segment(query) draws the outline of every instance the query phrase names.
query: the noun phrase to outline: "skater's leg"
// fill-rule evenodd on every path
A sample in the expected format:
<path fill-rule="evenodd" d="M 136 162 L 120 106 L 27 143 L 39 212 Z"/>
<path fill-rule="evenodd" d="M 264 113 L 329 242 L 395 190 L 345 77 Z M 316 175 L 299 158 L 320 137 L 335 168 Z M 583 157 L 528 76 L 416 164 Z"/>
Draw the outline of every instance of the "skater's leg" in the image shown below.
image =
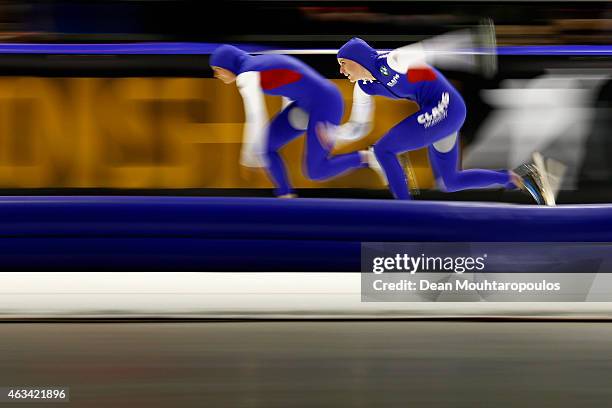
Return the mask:
<path fill-rule="evenodd" d="M 295 120 L 290 120 L 301 112 L 291 112 L 300 108 L 293 103 L 288 106 L 275 117 L 269 125 L 268 134 L 268 140 L 266 152 L 266 156 L 268 161 L 267 170 L 270 177 L 276 186 L 275 195 L 280 196 L 291 194 L 292 190 L 288 177 L 285 164 L 278 151 L 283 146 L 303 133 L 305 129 L 296 129 L 296 125 Z"/>
<path fill-rule="evenodd" d="M 331 92 L 323 97 L 316 106 L 311 109 L 306 138 L 305 172 L 310 179 L 317 180 L 323 180 L 331 178 L 353 169 L 367 166 L 359 152 L 354 152 L 346 154 L 331 155 L 330 147 L 323 144 L 317 133 L 317 128 L 325 124 L 338 125 L 341 119 L 343 111 L 343 102 L 339 92 Z"/>
<path fill-rule="evenodd" d="M 445 138 L 429 146 L 428 151 L 432 168 L 436 169 L 438 179 L 444 183 L 444 189 L 450 192 L 468 189 L 493 187 L 494 186 L 512 186 L 510 170 L 497 170 L 477 169 L 461 170 L 460 166 L 459 151 L 460 141 L 457 133 L 453 133 Z"/>
<path fill-rule="evenodd" d="M 373 149 L 379 164 L 383 169 L 386 176 L 389 187 L 395 198 L 406 200 L 411 198 L 407 184 L 407 178 L 404 170 L 397 156 L 398 154 L 406 151 L 418 149 L 427 146 L 423 133 L 415 130 L 416 119 L 412 116 L 399 123 L 394 127 L 374 145 Z"/>
<path fill-rule="evenodd" d="M 418 112 L 400 122 L 394 127 L 374 145 L 374 151 L 379 162 L 386 174 L 390 189 L 395 197 L 399 199 L 410 199 L 405 172 L 397 157 L 399 153 L 422 148 L 437 142 L 450 134 L 457 132 L 464 122 L 466 113 L 465 105 L 461 97 L 456 91 L 449 89 L 440 93 L 438 98 L 432 99 L 431 103 L 423 106 Z M 434 163 L 434 172 L 439 173 L 440 169 L 436 168 L 437 163 Z"/>

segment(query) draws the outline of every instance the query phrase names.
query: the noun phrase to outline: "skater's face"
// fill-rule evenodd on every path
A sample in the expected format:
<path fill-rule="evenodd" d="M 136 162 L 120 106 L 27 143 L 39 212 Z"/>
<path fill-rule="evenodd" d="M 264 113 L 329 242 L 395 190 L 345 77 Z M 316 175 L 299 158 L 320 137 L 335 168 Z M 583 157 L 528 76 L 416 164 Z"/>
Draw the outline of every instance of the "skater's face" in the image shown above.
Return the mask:
<path fill-rule="evenodd" d="M 233 83 L 236 79 L 236 75 L 230 71 L 226 69 L 219 67 L 216 66 L 212 66 L 214 77 L 221 80 L 223 83 L 228 84 Z"/>
<path fill-rule="evenodd" d="M 347 59 L 343 58 L 339 58 L 338 62 L 340 66 L 340 73 L 347 77 L 351 83 L 361 80 L 372 79 L 372 75 L 368 70 L 358 63 L 352 60 Z"/>

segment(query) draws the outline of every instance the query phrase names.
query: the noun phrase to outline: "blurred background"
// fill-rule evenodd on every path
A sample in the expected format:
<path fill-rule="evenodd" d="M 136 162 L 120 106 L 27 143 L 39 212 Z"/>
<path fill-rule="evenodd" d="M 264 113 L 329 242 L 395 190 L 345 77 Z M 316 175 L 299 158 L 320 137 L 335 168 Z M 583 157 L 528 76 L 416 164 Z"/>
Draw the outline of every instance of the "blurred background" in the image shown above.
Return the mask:
<path fill-rule="evenodd" d="M 379 49 L 390 49 L 458 29 L 475 29 L 483 19 L 492 19 L 497 31 L 498 69 L 494 76 L 444 70 L 468 103 L 468 118 L 462 131 L 463 167 L 511 168 L 527 162 L 535 149 L 568 165 L 559 203 L 612 202 L 612 1 L 315 1 L 235 0 L 216 2 L 171 0 L 25 1 L 0 0 L 0 194 L 272 195 L 272 186 L 265 174 L 238 165 L 244 118 L 242 102 L 235 86 L 225 86 L 212 77 L 207 54 L 40 54 L 16 52 L 6 44 L 232 43 L 295 50 L 336 49 L 353 36 L 360 36 Z M 382 316 L 402 305 L 409 315 L 466 317 L 503 316 L 522 307 L 522 318 L 538 315 L 552 319 L 610 319 L 610 303 L 560 303 L 555 310 L 519 301 L 510 306 L 488 302 L 403 304 L 362 303 L 358 274 L 291 275 L 284 278 L 224 273 L 222 279 L 203 274 L 109 274 L 101 279 L 92 273 L 48 274 L 9 273 L 1 277 L 0 386 L 70 386 L 73 406 L 97 407 L 236 406 L 244 407 L 381 406 L 427 405 L 461 407 L 487 406 L 602 407 L 610 404 L 611 326 L 593 321 L 554 322 L 340 321 L 343 317 L 328 322 L 254 321 L 179 322 L 129 319 L 139 306 L 155 317 L 203 310 L 218 316 L 256 316 L 257 310 L 287 316 L 292 307 L 301 313 L 318 308 L 363 310 L 367 305 Z M 118 239 L 103 229 L 99 240 L 70 235 L 86 218 L 72 207 L 57 206 L 50 200 L 39 218 L 4 207 L 3 263 L 21 258 L 44 264 L 54 256 L 66 263 L 87 262 L 81 255 L 113 259 L 143 258 L 173 262 L 194 253 L 252 261 L 240 250 L 261 239 L 247 255 L 262 258 L 283 246 L 268 233 L 239 234 L 242 215 L 231 222 L 194 216 L 182 207 L 171 213 L 163 202 L 142 218 L 160 227 L 134 231 L 139 239 Z M 376 176 L 366 168 L 321 184 L 306 180 L 300 167 L 303 140 L 299 138 L 281 150 L 300 196 L 392 198 Z M 409 153 L 422 198 L 530 202 L 525 197 L 497 190 L 437 193 L 425 151 Z M 378 140 L 388 129 L 417 109 L 411 102 L 376 99 L 375 128 L 366 139 L 346 149 L 361 148 Z M 333 52 L 295 55 L 337 84 L 350 107 L 352 87 L 339 73 Z M 345 247 L 335 246 L 329 225 L 313 224 L 306 231 L 321 230 L 326 261 L 359 253 L 358 243 L 342 238 Z M 176 234 L 175 220 L 199 226 L 211 221 L 213 234 L 193 243 Z M 112 223 L 114 212 L 90 205 L 95 223 L 120 231 L 132 225 Z M 56 314 L 68 310 L 84 320 L 27 322 L 27 318 Z M 285 239 L 315 260 L 311 234 L 307 240 Z M 15 226 L 40 234 L 30 240 L 16 239 Z M 365 221 L 382 225 L 381 235 L 393 224 L 376 214 Z M 279 98 L 266 98 L 270 115 L 281 107 Z M 567 217 L 569 229 L 578 238 L 579 222 Z M 86 320 L 101 315 L 126 318 L 118 321 Z M 204 246 L 205 239 L 220 240 L 224 246 Z M 273 252 L 280 264 L 292 254 Z M 140 209 L 117 212 L 127 218 Z M 31 312 L 10 322 L 6 316 Z M 88 271 L 105 266 L 91 261 Z M 356 241 L 367 228 L 351 233 Z M 519 228 L 530 219 L 516 218 Z M 588 217 L 588 228 L 600 218 Z M 486 215 L 475 228 L 483 229 Z M 259 229 L 262 218 L 252 217 Z"/>
<path fill-rule="evenodd" d="M 458 29 L 475 29 L 484 17 L 494 21 L 500 50 L 497 73 L 491 77 L 476 73 L 445 71 L 468 103 L 468 118 L 462 131 L 463 167 L 512 168 L 528 161 L 535 149 L 568 165 L 559 202 L 600 202 L 612 200 L 612 144 L 608 138 L 612 127 L 612 48 L 607 48 L 612 30 L 612 3 L 607 1 L 562 2 L 426 1 L 223 1 L 210 6 L 196 1 L 164 0 L 108 0 L 104 1 L 0 1 L 0 37 L 4 43 L 84 43 L 181 42 L 255 44 L 281 49 L 336 49 L 353 36 L 360 36 L 379 49 L 390 49 Z M 263 172 L 241 167 L 238 162 L 244 116 L 241 100 L 235 86 L 225 86 L 212 78 L 207 55 L 84 55 L 52 55 L 3 52 L 0 56 L 0 188 L 4 194 L 103 193 L 124 194 L 225 194 L 270 195 L 272 186 Z M 302 137 L 282 149 L 294 184 L 306 195 L 390 198 L 390 194 L 371 171 L 364 169 L 323 183 L 308 181 L 301 171 Z M 416 104 L 376 99 L 375 127 L 368 137 L 347 150 L 361 148 L 373 143 L 395 124 L 416 110 Z M 315 53 L 295 55 L 335 82 L 345 96 L 347 117 L 351 102 L 352 86 L 340 76 L 334 55 Z M 438 197 L 424 150 L 408 153 L 423 197 Z M 495 190 L 442 195 L 438 198 L 513 200 L 512 194 Z M 280 98 L 267 98 L 270 116 L 280 109 Z M 547 52 L 529 52 L 512 46 L 548 46 Z M 582 53 L 568 52 L 570 45 L 595 46 Z"/>

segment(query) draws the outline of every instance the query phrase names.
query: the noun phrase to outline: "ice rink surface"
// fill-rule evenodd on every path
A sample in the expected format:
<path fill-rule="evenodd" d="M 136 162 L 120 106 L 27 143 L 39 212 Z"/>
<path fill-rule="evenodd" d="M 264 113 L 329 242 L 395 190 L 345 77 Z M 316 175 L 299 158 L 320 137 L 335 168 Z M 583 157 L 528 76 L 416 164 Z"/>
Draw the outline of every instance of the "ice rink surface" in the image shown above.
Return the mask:
<path fill-rule="evenodd" d="M 70 387 L 71 407 L 310 407 L 607 407 L 611 398 L 610 377 L 612 370 L 612 324 L 579 322 L 353 321 L 303 322 L 244 322 L 155 323 L 4 323 L 0 325 L 0 381 L 1 385 L 58 385 Z"/>

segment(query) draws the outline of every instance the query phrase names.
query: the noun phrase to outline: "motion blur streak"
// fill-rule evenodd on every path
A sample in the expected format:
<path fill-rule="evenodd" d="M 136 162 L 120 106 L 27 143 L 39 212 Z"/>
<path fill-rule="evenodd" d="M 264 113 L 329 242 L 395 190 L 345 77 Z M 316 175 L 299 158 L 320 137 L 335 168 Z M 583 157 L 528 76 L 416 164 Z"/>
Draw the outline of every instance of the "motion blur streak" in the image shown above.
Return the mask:
<path fill-rule="evenodd" d="M 506 80 L 501 83 L 499 89 L 483 90 L 482 94 L 485 101 L 494 107 L 494 111 L 487 118 L 476 133 L 477 142 L 468 149 L 464 158 L 464 166 L 469 167 L 506 165 L 512 168 L 527 161 L 532 151 L 540 151 L 547 157 L 553 157 L 567 165 L 570 171 L 565 177 L 563 189 L 577 189 L 578 171 L 583 167 L 583 161 L 587 147 L 586 140 L 592 130 L 597 111 L 592 105 L 602 87 L 609 78 L 609 73 L 601 70 L 553 70 L 545 74 L 529 80 Z"/>

